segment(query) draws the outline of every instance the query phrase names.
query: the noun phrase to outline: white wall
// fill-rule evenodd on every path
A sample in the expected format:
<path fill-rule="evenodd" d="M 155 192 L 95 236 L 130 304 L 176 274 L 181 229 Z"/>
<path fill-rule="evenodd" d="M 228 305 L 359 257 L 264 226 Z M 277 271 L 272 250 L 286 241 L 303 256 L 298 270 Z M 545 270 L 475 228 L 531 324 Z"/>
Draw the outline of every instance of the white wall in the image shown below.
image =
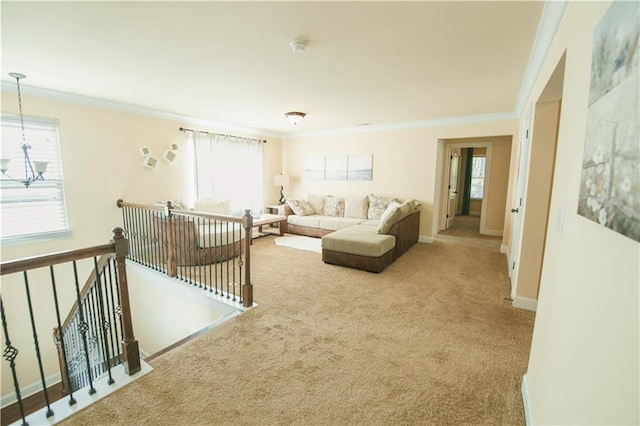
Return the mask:
<path fill-rule="evenodd" d="M 552 214 L 560 208 L 565 208 L 562 230 L 556 230 L 555 223 L 549 224 L 533 339 L 527 375 L 527 385 L 524 390 L 530 404 L 528 413 L 534 424 L 640 424 L 639 359 L 639 322 L 640 248 L 637 242 L 577 215 L 578 193 L 581 174 L 590 78 L 593 31 L 610 4 L 595 2 L 569 2 L 562 21 L 528 102 L 537 100 L 566 49 L 566 67 L 554 181 L 550 210 Z"/>

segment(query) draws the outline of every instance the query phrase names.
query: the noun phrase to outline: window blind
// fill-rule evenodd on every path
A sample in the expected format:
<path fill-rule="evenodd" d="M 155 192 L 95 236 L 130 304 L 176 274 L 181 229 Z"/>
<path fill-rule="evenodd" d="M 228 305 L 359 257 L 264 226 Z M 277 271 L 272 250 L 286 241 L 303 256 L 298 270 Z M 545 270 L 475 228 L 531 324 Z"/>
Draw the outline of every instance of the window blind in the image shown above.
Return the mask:
<path fill-rule="evenodd" d="M 44 176 L 46 180 L 35 182 L 27 189 L 21 181 L 25 179 L 25 165 L 22 147 L 22 134 L 19 116 L 2 114 L 1 122 L 2 132 L 2 143 L 0 147 L 0 158 L 10 159 L 6 175 L 1 176 L 0 185 L 1 190 L 0 197 L 1 239 L 3 240 L 69 231 L 64 191 L 58 132 L 58 122 L 54 120 L 24 117 L 26 141 L 31 147 L 29 154 L 32 161 L 47 161 L 48 165 Z M 27 168 L 29 176 L 31 171 Z"/>

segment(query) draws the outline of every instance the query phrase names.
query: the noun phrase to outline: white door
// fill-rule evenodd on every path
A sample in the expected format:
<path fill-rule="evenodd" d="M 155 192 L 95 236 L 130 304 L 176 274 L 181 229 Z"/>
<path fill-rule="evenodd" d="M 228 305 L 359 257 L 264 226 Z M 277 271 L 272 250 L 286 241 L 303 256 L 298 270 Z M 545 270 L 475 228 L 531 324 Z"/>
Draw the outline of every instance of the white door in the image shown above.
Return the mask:
<path fill-rule="evenodd" d="M 458 181 L 460 157 L 460 148 L 452 149 L 451 148 L 449 174 L 449 182 L 448 186 L 449 194 L 447 208 L 446 224 L 445 229 L 449 229 L 456 215 L 458 199 Z"/>
<path fill-rule="evenodd" d="M 515 197 L 512 203 L 512 230 L 510 248 L 510 253 L 511 265 L 509 265 L 509 275 L 511 278 L 511 298 L 515 298 L 516 290 L 515 271 L 519 260 L 520 248 L 520 242 L 522 231 L 522 223 L 524 204 L 523 205 L 526 177 L 527 175 L 530 143 L 530 133 L 529 129 L 530 117 L 530 108 L 529 113 L 523 120 L 524 124 L 520 147 L 520 156 L 518 170 L 517 186 Z"/>

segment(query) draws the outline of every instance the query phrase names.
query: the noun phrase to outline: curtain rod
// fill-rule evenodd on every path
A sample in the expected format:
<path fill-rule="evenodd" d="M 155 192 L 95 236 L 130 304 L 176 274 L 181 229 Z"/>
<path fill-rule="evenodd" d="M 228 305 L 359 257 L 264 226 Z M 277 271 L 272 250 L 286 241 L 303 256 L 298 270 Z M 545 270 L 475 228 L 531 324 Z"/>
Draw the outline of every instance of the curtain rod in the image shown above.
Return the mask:
<path fill-rule="evenodd" d="M 246 139 L 259 142 L 267 143 L 267 141 L 258 139 L 241 137 L 233 135 L 223 134 L 210 132 L 202 131 L 195 130 L 182 127 L 178 129 L 183 132 L 187 132 L 187 131 L 191 132 L 195 132 L 207 134 L 212 134 L 220 136 L 231 137 L 235 138 Z"/>

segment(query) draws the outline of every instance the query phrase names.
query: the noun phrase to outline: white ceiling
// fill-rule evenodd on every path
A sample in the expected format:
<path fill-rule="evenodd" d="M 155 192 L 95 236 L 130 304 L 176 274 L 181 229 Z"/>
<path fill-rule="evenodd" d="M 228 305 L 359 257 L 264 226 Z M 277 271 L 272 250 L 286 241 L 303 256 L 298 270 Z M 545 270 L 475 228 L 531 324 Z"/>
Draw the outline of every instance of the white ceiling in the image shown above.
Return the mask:
<path fill-rule="evenodd" d="M 2 81 L 11 81 L 8 72 L 20 72 L 28 76 L 20 84 L 138 106 L 219 123 L 281 134 L 350 127 L 367 123 L 378 125 L 510 112 L 514 111 L 543 7 L 542 1 L 391 2 L 2 2 Z M 303 111 L 309 116 L 295 127 L 283 117 L 286 111 Z M 306 51 L 294 54 L 288 43 L 295 38 L 309 40 Z"/>

